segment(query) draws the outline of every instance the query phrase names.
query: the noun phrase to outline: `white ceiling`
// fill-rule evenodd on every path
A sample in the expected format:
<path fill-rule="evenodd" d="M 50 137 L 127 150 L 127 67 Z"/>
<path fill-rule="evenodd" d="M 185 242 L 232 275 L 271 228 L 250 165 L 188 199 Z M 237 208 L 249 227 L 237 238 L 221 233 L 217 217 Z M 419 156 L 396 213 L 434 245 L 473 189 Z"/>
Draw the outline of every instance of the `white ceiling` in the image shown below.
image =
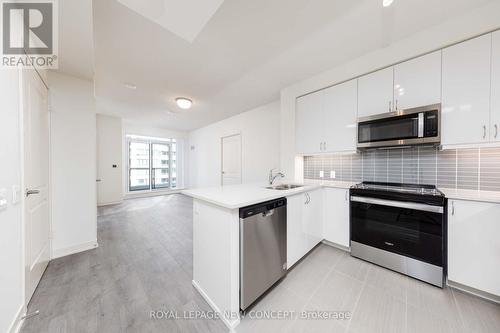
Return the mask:
<path fill-rule="evenodd" d="M 201 31 L 205 25 L 223 2 L 225 0 L 205 0 L 201 1 L 197 0 L 151 0 L 147 1 L 141 0 L 117 0 L 134 11 L 142 15 L 146 18 L 160 25 L 180 37 L 190 42 L 192 42 Z"/>
<path fill-rule="evenodd" d="M 484 0 L 396 0 L 390 8 L 382 8 L 382 0 L 229 0 L 216 7 L 216 0 L 211 1 L 211 17 L 197 11 L 205 10 L 203 6 L 193 6 L 191 10 L 196 18 L 191 24 L 168 27 L 120 3 L 133 0 L 93 0 L 95 83 L 98 112 L 117 115 L 136 123 L 181 130 L 190 130 L 278 99 L 280 89 L 406 37 L 492 1 Z M 185 96 L 194 100 L 194 106 L 188 111 L 180 111 L 174 103 L 177 96 Z M 150 0 L 152 9 L 155 5 L 173 4 L 181 0 Z M 138 86 L 134 91 L 125 87 L 124 82 Z M 171 5 L 184 15 L 183 8 Z M 207 17 L 209 22 L 203 23 L 201 17 Z"/>

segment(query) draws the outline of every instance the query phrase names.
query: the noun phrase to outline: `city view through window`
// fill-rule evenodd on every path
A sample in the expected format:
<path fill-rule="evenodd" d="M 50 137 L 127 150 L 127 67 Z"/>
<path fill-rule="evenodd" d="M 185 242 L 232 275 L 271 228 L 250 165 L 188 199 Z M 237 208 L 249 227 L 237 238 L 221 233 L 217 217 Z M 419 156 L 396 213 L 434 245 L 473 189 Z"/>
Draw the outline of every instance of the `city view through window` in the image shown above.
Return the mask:
<path fill-rule="evenodd" d="M 130 139 L 128 143 L 129 153 L 129 191 L 153 190 L 160 189 L 177 188 L 177 145 L 176 140 L 170 139 L 163 141 L 150 141 L 137 139 Z"/>

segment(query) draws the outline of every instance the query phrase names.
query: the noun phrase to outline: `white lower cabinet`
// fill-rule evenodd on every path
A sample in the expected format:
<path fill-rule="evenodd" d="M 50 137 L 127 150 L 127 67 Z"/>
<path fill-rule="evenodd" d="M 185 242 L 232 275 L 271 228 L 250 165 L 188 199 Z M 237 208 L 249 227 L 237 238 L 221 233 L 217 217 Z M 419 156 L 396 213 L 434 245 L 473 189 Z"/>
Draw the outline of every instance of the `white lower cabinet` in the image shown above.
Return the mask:
<path fill-rule="evenodd" d="M 293 196 L 287 197 L 287 267 L 289 268 L 299 260 L 323 239 L 323 194 L 322 189 L 318 189 L 312 191 L 299 194 Z"/>
<path fill-rule="evenodd" d="M 449 200 L 448 207 L 448 280 L 495 295 L 500 296 L 500 204 L 457 200 Z"/>
<path fill-rule="evenodd" d="M 324 223 L 323 227 L 324 235 L 324 239 L 328 241 L 348 248 L 350 243 L 349 212 L 349 189 L 333 188 L 324 188 Z"/>

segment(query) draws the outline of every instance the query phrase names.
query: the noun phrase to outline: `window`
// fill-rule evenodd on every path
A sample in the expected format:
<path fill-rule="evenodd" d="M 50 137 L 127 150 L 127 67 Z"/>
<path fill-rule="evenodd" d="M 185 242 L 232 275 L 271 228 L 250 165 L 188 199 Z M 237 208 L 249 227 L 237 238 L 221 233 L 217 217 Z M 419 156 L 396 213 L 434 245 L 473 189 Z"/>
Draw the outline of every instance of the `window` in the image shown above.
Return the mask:
<path fill-rule="evenodd" d="M 177 171 L 176 167 L 177 163 L 177 143 L 175 139 L 149 139 L 130 136 L 128 139 L 129 155 L 129 191 L 136 191 L 177 188 Z"/>

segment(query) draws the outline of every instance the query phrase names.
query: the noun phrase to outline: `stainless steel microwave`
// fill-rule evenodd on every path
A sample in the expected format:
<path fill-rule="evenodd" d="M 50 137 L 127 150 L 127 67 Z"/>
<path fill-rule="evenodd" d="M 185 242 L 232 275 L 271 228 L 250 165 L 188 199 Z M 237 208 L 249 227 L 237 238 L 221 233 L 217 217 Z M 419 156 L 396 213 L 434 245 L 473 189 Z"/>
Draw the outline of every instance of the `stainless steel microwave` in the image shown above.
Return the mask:
<path fill-rule="evenodd" d="M 427 106 L 397 111 L 365 117 L 358 118 L 357 127 L 357 148 L 362 149 L 382 147 L 391 147 L 430 144 L 439 145 L 441 137 L 440 133 L 441 129 L 441 103 Z"/>

